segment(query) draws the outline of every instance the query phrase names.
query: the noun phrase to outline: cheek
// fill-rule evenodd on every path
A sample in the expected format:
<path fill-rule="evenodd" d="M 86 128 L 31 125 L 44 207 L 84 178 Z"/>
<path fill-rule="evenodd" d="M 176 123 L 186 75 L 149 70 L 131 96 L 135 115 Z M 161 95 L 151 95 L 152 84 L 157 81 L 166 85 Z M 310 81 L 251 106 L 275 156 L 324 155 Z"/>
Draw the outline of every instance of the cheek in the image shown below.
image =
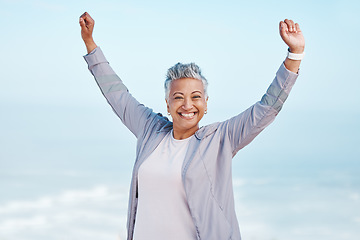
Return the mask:
<path fill-rule="evenodd" d="M 207 105 L 205 101 L 203 103 L 202 101 L 200 105 L 199 106 L 199 110 L 200 108 L 202 112 L 203 110 L 203 112 L 207 109 Z"/>
<path fill-rule="evenodd" d="M 177 111 L 177 110 L 179 106 L 180 105 L 175 102 L 171 102 L 168 104 L 168 108 L 170 112 L 174 112 Z"/>

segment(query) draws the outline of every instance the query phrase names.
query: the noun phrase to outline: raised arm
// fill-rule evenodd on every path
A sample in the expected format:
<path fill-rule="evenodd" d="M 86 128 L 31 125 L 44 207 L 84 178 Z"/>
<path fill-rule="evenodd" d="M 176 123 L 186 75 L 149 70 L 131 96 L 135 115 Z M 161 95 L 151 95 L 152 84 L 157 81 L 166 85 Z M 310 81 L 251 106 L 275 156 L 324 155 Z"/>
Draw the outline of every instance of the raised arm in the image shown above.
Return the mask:
<path fill-rule="evenodd" d="M 86 12 L 80 16 L 79 21 L 81 28 L 81 35 L 84 42 L 86 46 L 88 54 L 94 50 L 97 46 L 94 41 L 93 38 L 92 34 L 93 32 L 95 22 L 87 12 Z"/>
<path fill-rule="evenodd" d="M 281 109 L 291 90 L 298 76 L 297 72 L 300 66 L 301 60 L 292 60 L 287 57 L 277 72 L 275 78 L 259 102 L 256 103 L 246 110 L 238 115 L 224 122 L 223 126 L 226 130 L 233 150 L 233 156 L 239 150 L 248 144 L 264 129 L 273 121 Z M 280 34 L 283 40 L 288 46 L 291 53 L 300 54 L 304 52 L 305 42 L 300 27 L 291 20 L 280 21 Z"/>
<path fill-rule="evenodd" d="M 168 120 L 160 115 L 153 112 L 152 109 L 148 108 L 141 104 L 129 93 L 127 88 L 122 81 L 113 70 L 100 49 L 95 43 L 92 36 L 94 25 L 94 21 L 86 11 L 80 18 L 81 34 L 87 49 L 88 53 L 84 58 L 88 64 L 88 67 L 91 73 L 94 77 L 102 93 L 116 114 L 130 131 L 138 138 L 144 134 L 149 125 L 155 121 L 161 123 L 156 126 L 162 126 L 168 123 Z"/>

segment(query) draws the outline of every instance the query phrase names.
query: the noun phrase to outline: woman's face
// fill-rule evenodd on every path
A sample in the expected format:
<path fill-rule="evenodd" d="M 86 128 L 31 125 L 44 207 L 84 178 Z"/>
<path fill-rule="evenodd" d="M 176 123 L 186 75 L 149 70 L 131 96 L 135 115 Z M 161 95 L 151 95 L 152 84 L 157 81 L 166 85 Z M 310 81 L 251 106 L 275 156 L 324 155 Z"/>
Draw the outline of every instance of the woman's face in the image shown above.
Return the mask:
<path fill-rule="evenodd" d="M 189 78 L 183 78 L 172 81 L 170 88 L 170 93 L 168 99 L 166 100 L 168 112 L 171 114 L 173 121 L 174 137 L 180 134 L 182 138 L 186 138 L 192 135 L 199 129 L 198 124 L 207 109 L 207 99 L 205 96 L 203 84 L 201 80 Z"/>

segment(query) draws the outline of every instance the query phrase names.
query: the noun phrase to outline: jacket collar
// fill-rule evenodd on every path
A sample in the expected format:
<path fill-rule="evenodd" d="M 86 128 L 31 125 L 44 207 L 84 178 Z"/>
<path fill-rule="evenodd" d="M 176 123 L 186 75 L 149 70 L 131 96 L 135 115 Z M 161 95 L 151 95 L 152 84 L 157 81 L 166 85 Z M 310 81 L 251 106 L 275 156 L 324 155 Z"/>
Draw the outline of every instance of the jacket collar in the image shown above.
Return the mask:
<path fill-rule="evenodd" d="M 218 128 L 218 124 L 216 123 L 213 124 L 204 126 L 203 126 L 196 132 L 195 133 L 196 138 L 200 140 L 203 140 L 201 139 L 205 138 L 215 132 Z"/>

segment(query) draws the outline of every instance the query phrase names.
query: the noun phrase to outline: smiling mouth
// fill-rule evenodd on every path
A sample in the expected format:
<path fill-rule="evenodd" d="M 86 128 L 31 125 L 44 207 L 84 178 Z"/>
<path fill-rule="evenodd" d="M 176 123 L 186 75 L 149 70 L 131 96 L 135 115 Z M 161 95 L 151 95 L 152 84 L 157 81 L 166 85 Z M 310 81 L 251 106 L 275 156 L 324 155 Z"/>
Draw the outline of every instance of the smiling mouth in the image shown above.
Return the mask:
<path fill-rule="evenodd" d="M 195 112 L 191 112 L 193 113 L 179 113 L 179 115 L 183 118 L 187 119 L 191 119 L 195 116 Z"/>

